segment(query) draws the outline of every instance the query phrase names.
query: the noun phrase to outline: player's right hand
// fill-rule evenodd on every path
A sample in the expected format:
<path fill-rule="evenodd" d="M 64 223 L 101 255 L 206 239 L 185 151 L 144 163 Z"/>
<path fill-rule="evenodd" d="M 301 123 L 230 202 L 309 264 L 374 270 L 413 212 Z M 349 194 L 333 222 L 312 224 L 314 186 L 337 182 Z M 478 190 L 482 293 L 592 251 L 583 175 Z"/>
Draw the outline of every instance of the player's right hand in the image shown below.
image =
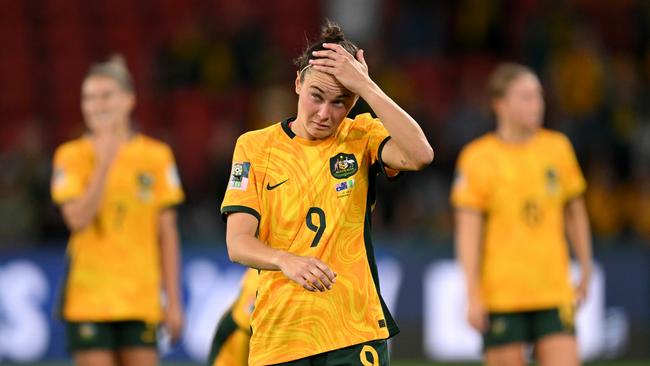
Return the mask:
<path fill-rule="evenodd" d="M 280 264 L 280 270 L 290 279 L 309 291 L 318 291 L 323 292 L 331 289 L 335 282 L 336 274 L 325 263 L 314 257 L 308 257 L 298 256 L 290 253 L 286 253 Z"/>
<path fill-rule="evenodd" d="M 475 329 L 481 333 L 486 333 L 489 328 L 489 320 L 487 311 L 484 305 L 481 300 L 477 299 L 470 299 L 468 303 L 468 321 L 471 326 Z"/>
<path fill-rule="evenodd" d="M 93 145 L 95 152 L 98 164 L 101 166 L 107 166 L 111 164 L 117 154 L 120 145 L 117 137 L 113 131 L 109 130 L 101 130 L 95 132 L 93 138 Z"/>

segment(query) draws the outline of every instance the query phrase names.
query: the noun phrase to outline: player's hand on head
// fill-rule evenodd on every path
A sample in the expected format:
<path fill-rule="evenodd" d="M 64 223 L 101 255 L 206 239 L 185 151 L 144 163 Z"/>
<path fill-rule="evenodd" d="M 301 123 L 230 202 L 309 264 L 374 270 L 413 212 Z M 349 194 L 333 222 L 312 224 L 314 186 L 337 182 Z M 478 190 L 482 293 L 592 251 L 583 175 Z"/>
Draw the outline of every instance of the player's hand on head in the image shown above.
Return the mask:
<path fill-rule="evenodd" d="M 280 266 L 281 271 L 290 279 L 300 285 L 307 290 L 312 291 L 319 291 L 323 292 L 331 289 L 335 282 L 336 274 L 324 263 L 318 259 L 313 257 L 307 257 L 299 256 L 287 253 Z"/>
<path fill-rule="evenodd" d="M 309 62 L 315 70 L 327 73 L 333 76 L 347 89 L 356 94 L 360 94 L 363 89 L 371 83 L 371 80 L 368 73 L 368 67 L 364 57 L 364 51 L 359 49 L 356 55 L 352 55 L 340 45 L 335 43 L 323 43 L 324 50 L 313 52 L 313 56 L 318 57 L 317 59 L 310 59 Z"/>

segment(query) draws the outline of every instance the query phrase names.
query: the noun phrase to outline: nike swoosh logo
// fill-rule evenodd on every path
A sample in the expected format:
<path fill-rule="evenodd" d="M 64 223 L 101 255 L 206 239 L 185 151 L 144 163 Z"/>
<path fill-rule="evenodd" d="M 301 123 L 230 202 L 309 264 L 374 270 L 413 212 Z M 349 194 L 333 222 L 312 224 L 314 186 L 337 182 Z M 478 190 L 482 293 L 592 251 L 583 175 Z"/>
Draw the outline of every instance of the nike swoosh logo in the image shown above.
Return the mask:
<path fill-rule="evenodd" d="M 272 186 L 268 182 L 266 188 L 268 190 L 272 190 L 278 187 L 288 181 L 288 177 L 287 179 L 283 181 Z"/>

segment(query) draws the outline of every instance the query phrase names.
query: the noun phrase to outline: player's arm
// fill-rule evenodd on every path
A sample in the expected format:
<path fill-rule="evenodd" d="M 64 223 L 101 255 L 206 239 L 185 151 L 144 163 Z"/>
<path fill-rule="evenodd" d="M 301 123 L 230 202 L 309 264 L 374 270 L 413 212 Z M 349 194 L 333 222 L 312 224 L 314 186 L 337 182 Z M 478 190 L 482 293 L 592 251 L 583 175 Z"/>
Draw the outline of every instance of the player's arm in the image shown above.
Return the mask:
<path fill-rule="evenodd" d="M 434 153 L 421 128 L 415 120 L 395 102 L 370 78 L 363 50 L 359 50 L 354 58 L 339 44 L 323 44 L 327 50 L 317 51 L 313 55 L 323 58 L 309 60 L 310 64 L 317 70 L 331 74 L 349 90 L 357 94 L 364 99 L 382 122 L 392 138 L 388 141 L 384 147 L 381 159 L 388 167 L 398 170 L 421 170 L 433 161 Z"/>
<path fill-rule="evenodd" d="M 589 282 L 592 270 L 592 257 L 591 238 L 589 222 L 584 200 L 582 196 L 570 200 L 566 205 L 564 212 L 564 218 L 565 226 L 568 238 L 580 265 L 581 275 L 580 281 L 576 290 L 576 301 L 579 305 L 587 296 Z"/>
<path fill-rule="evenodd" d="M 459 262 L 465 275 L 467 289 L 468 307 L 468 319 L 471 326 L 481 332 L 486 331 L 488 326 L 487 314 L 481 297 L 480 286 L 480 272 L 481 250 L 483 223 L 483 217 L 481 213 L 474 210 L 463 208 L 457 208 L 455 211 L 455 239 L 456 255 Z"/>
<path fill-rule="evenodd" d="M 247 213 L 236 212 L 228 215 L 227 220 L 227 227 L 226 240 L 229 257 L 232 261 L 246 266 L 263 270 L 280 270 L 290 279 L 299 284 L 304 288 L 310 291 L 325 291 L 331 288 L 335 280 L 336 274 L 324 263 L 316 258 L 299 256 L 270 247 L 256 237 L 258 222 L 257 218 Z"/>
<path fill-rule="evenodd" d="M 82 230 L 92 222 L 96 215 L 99 208 L 104 189 L 107 176 L 110 168 L 118 149 L 118 144 L 113 135 L 107 134 L 103 134 L 96 139 L 94 144 L 96 155 L 96 166 L 93 172 L 86 190 L 79 198 L 66 202 L 62 206 L 63 219 L 69 230 L 73 232 Z"/>
<path fill-rule="evenodd" d="M 376 114 L 392 137 L 385 145 L 382 151 L 381 160 L 389 167 L 397 170 L 408 171 L 422 170 L 434 160 L 434 153 L 421 128 L 416 121 L 373 82 L 361 95 Z"/>
<path fill-rule="evenodd" d="M 183 315 L 179 281 L 180 273 L 180 261 L 179 238 L 177 227 L 177 216 L 175 208 L 167 208 L 162 210 L 159 216 L 159 240 L 161 251 L 161 263 L 163 288 L 166 295 L 165 320 L 165 324 L 171 336 L 173 341 L 180 339 L 183 323 Z"/>

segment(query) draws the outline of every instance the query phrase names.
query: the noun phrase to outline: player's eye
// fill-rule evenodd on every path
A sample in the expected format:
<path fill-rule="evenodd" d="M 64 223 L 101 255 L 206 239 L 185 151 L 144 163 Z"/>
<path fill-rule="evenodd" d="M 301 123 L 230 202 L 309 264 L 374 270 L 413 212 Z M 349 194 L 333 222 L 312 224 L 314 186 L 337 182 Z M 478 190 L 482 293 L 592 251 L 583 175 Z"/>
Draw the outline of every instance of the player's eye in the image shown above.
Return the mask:
<path fill-rule="evenodd" d="M 319 102 L 323 101 L 323 97 L 321 95 L 314 93 L 312 93 L 311 96 L 313 100 Z"/>

